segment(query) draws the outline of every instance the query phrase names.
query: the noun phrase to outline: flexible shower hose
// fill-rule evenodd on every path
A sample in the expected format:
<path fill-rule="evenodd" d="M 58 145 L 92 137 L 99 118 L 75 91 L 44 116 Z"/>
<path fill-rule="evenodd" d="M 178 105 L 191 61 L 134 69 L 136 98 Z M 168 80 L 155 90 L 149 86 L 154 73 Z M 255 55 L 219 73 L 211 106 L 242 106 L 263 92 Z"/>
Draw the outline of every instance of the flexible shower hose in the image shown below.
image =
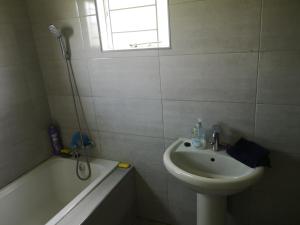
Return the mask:
<path fill-rule="evenodd" d="M 81 180 L 88 180 L 91 176 L 91 168 L 88 153 L 85 145 L 84 145 L 82 128 L 79 116 L 78 107 L 76 100 L 76 96 L 78 99 L 79 107 L 83 114 L 84 121 L 86 124 L 89 137 L 91 137 L 91 133 L 87 122 L 83 108 L 81 99 L 79 93 L 78 88 L 72 67 L 71 62 L 69 57 L 65 57 L 65 59 L 67 67 L 69 80 L 72 92 L 72 97 L 74 105 L 75 110 L 76 118 L 78 125 L 80 137 L 81 147 L 82 148 L 86 163 L 88 168 L 88 172 L 87 176 L 84 177 L 80 175 L 80 159 L 79 154 L 77 154 L 76 161 L 76 173 L 77 177 Z"/>
<path fill-rule="evenodd" d="M 88 174 L 85 176 L 80 175 L 80 159 L 79 155 L 75 151 L 76 159 L 76 173 L 77 177 L 81 180 L 87 180 L 91 177 L 91 173 L 92 173 L 88 154 L 87 150 L 84 144 L 82 128 L 79 115 L 79 111 L 78 106 L 76 100 L 76 96 L 78 99 L 78 101 L 81 112 L 82 112 L 85 124 L 86 124 L 89 137 L 92 137 L 91 134 L 84 111 L 77 84 L 74 74 L 73 68 L 72 67 L 69 53 L 66 48 L 64 42 L 63 37 L 60 37 L 59 40 L 60 45 L 63 55 L 64 56 L 67 68 L 69 81 L 71 88 L 72 93 L 72 97 L 74 105 L 76 118 L 79 130 L 81 146 L 83 153 L 88 169 Z"/>
<path fill-rule="evenodd" d="M 66 43 L 63 35 L 60 30 L 58 30 L 53 24 L 48 27 L 48 28 L 51 33 L 56 37 L 59 42 L 62 54 L 65 60 L 67 68 L 69 81 L 71 87 L 72 95 L 75 111 L 77 123 L 79 128 L 79 132 L 81 145 L 87 166 L 88 166 L 88 172 L 87 176 L 81 176 L 79 172 L 80 168 L 80 162 L 79 155 L 77 151 L 75 151 L 76 163 L 76 173 L 77 177 L 81 180 L 88 180 L 91 176 L 91 167 L 90 165 L 88 153 L 85 145 L 84 145 L 82 128 L 79 115 L 77 102 L 76 101 L 76 96 L 78 99 L 79 107 L 82 112 L 84 121 L 86 123 L 88 134 L 91 139 L 91 134 L 83 108 L 78 88 L 74 74 L 73 68 L 72 67 L 70 53 L 66 45 Z"/>

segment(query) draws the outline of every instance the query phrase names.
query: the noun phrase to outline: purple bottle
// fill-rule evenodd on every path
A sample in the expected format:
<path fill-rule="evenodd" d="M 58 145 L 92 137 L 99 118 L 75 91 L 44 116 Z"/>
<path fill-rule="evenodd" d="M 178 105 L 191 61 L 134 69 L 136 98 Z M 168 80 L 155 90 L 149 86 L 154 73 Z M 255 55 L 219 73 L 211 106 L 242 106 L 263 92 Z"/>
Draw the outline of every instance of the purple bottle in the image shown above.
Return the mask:
<path fill-rule="evenodd" d="M 55 155 L 59 155 L 60 151 L 63 147 L 62 142 L 60 135 L 59 130 L 55 125 L 50 125 L 48 129 L 48 132 L 50 139 L 53 151 L 54 156 Z"/>

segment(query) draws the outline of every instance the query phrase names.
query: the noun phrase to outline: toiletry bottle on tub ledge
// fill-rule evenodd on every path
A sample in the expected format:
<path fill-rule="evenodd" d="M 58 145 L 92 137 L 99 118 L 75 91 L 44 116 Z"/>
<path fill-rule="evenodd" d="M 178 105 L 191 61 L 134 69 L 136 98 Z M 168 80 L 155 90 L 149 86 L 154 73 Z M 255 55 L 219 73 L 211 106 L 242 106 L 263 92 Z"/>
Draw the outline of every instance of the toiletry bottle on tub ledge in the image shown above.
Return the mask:
<path fill-rule="evenodd" d="M 48 127 L 48 132 L 50 139 L 52 147 L 53 153 L 55 155 L 59 155 L 60 152 L 63 147 L 62 142 L 60 135 L 59 128 L 52 124 Z"/>

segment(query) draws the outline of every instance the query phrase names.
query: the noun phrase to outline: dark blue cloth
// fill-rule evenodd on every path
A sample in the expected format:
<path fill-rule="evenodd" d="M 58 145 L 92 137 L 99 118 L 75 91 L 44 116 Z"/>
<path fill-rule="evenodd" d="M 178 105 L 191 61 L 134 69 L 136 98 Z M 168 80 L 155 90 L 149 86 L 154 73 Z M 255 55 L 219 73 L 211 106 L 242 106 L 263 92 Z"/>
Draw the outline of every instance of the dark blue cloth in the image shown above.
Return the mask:
<path fill-rule="evenodd" d="M 260 166 L 271 167 L 270 162 L 269 155 L 270 151 L 257 144 L 253 142 L 247 140 L 243 138 L 241 138 L 235 145 L 227 149 L 227 153 L 234 158 L 252 168 L 258 167 Z"/>
<path fill-rule="evenodd" d="M 75 149 L 81 146 L 81 136 L 80 132 L 75 132 L 72 136 L 72 138 L 70 146 L 71 149 Z M 91 142 L 89 138 L 86 134 L 82 134 L 83 144 L 85 146 L 87 146 L 91 144 Z"/>

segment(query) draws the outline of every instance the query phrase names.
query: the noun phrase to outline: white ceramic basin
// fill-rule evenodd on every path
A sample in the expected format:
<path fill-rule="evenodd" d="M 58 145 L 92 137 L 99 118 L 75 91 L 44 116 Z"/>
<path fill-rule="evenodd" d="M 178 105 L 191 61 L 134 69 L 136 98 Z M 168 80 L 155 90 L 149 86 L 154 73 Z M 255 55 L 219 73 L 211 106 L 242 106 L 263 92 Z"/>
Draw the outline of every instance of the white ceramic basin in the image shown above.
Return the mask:
<path fill-rule="evenodd" d="M 171 145 L 164 153 L 164 162 L 165 166 L 170 173 L 178 179 L 188 185 L 194 190 L 199 193 L 214 195 L 230 195 L 242 191 L 255 183 L 263 174 L 263 167 L 259 167 L 254 169 L 247 166 L 231 157 L 224 151 L 215 152 L 210 149 L 206 150 L 199 150 L 192 147 L 186 147 L 184 143 L 192 143 L 189 139 L 180 138 Z"/>

